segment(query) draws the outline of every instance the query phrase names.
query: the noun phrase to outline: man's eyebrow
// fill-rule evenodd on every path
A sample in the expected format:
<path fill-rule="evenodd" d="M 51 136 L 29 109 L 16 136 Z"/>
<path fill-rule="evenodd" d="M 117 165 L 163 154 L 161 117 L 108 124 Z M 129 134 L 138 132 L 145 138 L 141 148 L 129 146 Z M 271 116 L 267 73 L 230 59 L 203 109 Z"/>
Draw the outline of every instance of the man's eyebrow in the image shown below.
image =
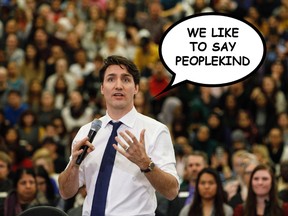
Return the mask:
<path fill-rule="evenodd" d="M 120 75 L 123 77 L 132 77 L 132 75 L 128 73 L 126 74 L 127 73 Z"/>

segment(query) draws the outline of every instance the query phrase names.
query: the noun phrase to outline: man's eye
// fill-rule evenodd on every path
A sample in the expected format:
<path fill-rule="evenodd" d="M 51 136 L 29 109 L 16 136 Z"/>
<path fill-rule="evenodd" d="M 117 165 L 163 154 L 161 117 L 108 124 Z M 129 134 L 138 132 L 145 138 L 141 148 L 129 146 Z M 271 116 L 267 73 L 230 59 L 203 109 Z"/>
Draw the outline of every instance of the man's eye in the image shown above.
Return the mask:
<path fill-rule="evenodd" d="M 130 79 L 126 78 L 125 77 L 124 82 L 128 83 L 126 82 L 130 82 Z"/>

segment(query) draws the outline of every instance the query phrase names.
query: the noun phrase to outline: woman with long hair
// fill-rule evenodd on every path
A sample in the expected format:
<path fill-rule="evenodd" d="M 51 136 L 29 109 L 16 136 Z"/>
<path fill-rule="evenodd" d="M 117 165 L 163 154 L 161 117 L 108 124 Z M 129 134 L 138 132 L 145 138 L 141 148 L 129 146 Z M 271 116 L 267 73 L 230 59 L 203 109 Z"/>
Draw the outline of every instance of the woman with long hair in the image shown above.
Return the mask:
<path fill-rule="evenodd" d="M 259 164 L 261 165 L 256 166 L 251 175 L 248 188 L 248 195 L 245 203 L 237 206 L 234 210 L 234 216 L 276 216 L 284 216 L 288 215 L 288 203 L 281 203 L 278 198 L 277 194 L 277 190 L 276 179 L 271 167 L 263 164 Z"/>
<path fill-rule="evenodd" d="M 14 216 L 18 215 L 25 210 L 34 206 L 45 205 L 49 204 L 47 200 L 43 194 L 39 192 L 38 191 L 37 189 L 35 173 L 33 169 L 20 168 L 14 173 L 13 184 L 13 190 L 11 190 L 6 199 L 4 205 L 4 216 Z"/>
<path fill-rule="evenodd" d="M 179 216 L 233 216 L 233 209 L 225 203 L 225 194 L 223 189 L 221 180 L 217 171 L 211 168 L 204 168 L 198 175 L 196 182 L 195 193 L 193 201 L 191 205 L 188 205 L 183 208 L 180 213 Z"/>

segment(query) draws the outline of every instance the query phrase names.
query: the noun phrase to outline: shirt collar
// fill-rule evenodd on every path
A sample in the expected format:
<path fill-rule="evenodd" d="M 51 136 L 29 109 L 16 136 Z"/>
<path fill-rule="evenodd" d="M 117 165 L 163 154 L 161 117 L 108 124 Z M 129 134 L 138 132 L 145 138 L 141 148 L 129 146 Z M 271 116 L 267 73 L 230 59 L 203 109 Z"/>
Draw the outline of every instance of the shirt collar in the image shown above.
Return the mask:
<path fill-rule="evenodd" d="M 118 120 L 120 121 L 128 127 L 131 128 L 133 127 L 136 120 L 136 117 L 137 111 L 133 105 L 133 108 L 125 115 L 120 119 Z M 114 121 L 109 115 L 107 111 L 106 110 L 106 115 L 103 117 L 102 122 L 103 127 L 106 127 L 109 123 L 110 121 Z"/>

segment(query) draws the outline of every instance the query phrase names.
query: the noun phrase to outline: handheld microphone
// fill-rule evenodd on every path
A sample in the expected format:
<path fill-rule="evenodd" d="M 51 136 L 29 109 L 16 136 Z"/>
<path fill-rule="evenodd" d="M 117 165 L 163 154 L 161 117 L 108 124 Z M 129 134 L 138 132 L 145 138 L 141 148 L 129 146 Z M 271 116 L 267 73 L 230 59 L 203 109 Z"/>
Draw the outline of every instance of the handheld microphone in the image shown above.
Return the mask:
<path fill-rule="evenodd" d="M 97 133 L 101 127 L 102 123 L 101 120 L 96 119 L 94 120 L 93 120 L 90 130 L 88 134 L 89 142 L 91 142 L 91 144 L 93 140 Z M 78 157 L 75 164 L 80 165 L 83 160 L 85 157 L 87 153 L 88 147 L 89 146 L 85 145 L 80 148 L 83 149 L 83 151 Z"/>

